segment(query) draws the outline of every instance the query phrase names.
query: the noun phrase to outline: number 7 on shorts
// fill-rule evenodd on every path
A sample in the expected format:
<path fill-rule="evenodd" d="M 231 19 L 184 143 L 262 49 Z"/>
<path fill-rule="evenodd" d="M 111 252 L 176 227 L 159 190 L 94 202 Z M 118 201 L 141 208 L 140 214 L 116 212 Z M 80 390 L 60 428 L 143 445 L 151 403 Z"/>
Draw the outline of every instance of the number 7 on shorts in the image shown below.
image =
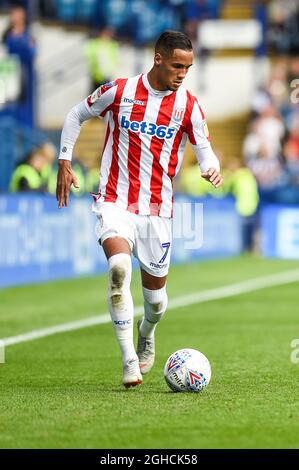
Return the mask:
<path fill-rule="evenodd" d="M 164 262 L 167 256 L 170 246 L 171 243 L 169 242 L 165 242 L 167 243 L 162 243 L 162 247 L 165 248 L 165 252 L 162 258 L 160 259 L 159 264 Z"/>

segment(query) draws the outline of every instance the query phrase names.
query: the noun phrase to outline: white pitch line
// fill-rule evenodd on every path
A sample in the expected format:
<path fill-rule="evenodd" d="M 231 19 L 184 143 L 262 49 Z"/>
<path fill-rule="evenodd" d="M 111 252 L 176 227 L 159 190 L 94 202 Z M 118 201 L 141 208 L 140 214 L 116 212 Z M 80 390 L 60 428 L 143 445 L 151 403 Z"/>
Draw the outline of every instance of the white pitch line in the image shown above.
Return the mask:
<path fill-rule="evenodd" d="M 177 297 L 169 301 L 168 310 L 188 306 L 194 304 L 230 297 L 270 287 L 278 286 L 299 281 L 299 269 L 288 271 L 248 280 L 242 282 L 200 292 Z M 56 334 L 80 329 L 110 322 L 110 315 L 106 313 L 101 315 L 94 316 L 84 319 L 32 331 L 15 336 L 1 339 L 2 345 L 9 346 L 26 342 Z M 135 316 L 139 315 L 143 313 L 143 306 L 139 306 L 135 308 Z"/>

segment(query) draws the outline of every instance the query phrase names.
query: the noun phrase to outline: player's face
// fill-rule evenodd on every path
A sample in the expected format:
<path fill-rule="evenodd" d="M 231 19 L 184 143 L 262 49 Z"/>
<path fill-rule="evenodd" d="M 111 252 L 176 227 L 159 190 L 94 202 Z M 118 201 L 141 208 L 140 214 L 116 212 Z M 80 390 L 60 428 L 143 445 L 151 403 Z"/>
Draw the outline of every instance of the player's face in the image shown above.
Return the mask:
<path fill-rule="evenodd" d="M 174 49 L 171 56 L 164 56 L 159 53 L 155 54 L 155 64 L 157 65 L 157 69 L 158 79 L 164 89 L 175 91 L 179 88 L 183 81 L 188 71 L 192 64 L 193 60 L 193 52 L 180 49 Z"/>

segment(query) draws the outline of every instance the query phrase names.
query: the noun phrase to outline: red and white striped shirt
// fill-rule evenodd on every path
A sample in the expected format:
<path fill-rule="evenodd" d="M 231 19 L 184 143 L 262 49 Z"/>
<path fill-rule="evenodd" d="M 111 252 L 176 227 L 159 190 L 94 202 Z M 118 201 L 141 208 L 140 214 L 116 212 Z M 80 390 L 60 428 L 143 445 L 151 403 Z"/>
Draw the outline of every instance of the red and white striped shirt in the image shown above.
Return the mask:
<path fill-rule="evenodd" d="M 210 146 L 205 118 L 196 98 L 181 86 L 177 91 L 156 91 L 150 85 L 146 75 L 142 74 L 128 79 L 118 79 L 113 82 L 103 85 L 85 100 L 85 106 L 91 116 L 107 117 L 107 128 L 101 166 L 99 192 L 96 200 L 114 203 L 136 214 L 172 217 L 173 195 L 172 181 L 181 167 L 187 138 L 192 144 L 203 172 L 212 167 L 219 167 L 219 163 Z M 60 158 L 69 158 L 62 153 L 70 150 L 62 138 Z M 209 148 L 210 159 L 205 159 L 204 168 L 202 168 L 203 159 L 201 155 L 203 150 Z"/>

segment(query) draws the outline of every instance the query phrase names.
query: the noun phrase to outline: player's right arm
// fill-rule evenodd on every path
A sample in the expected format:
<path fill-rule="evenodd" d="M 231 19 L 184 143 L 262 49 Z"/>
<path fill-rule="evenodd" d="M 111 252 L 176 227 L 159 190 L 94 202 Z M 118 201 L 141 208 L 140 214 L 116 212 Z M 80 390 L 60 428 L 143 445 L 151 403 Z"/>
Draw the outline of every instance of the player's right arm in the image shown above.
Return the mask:
<path fill-rule="evenodd" d="M 56 190 L 56 196 L 58 203 L 58 207 L 61 208 L 68 205 L 69 197 L 69 193 L 72 185 L 77 188 L 79 187 L 77 178 L 71 167 L 71 163 L 73 151 L 76 141 L 80 133 L 81 127 L 83 122 L 94 117 L 103 117 L 113 104 L 117 88 L 113 82 L 111 84 L 101 85 L 94 93 L 77 105 L 67 114 L 64 124 L 61 136 L 61 141 L 58 165 L 57 183 Z"/>

